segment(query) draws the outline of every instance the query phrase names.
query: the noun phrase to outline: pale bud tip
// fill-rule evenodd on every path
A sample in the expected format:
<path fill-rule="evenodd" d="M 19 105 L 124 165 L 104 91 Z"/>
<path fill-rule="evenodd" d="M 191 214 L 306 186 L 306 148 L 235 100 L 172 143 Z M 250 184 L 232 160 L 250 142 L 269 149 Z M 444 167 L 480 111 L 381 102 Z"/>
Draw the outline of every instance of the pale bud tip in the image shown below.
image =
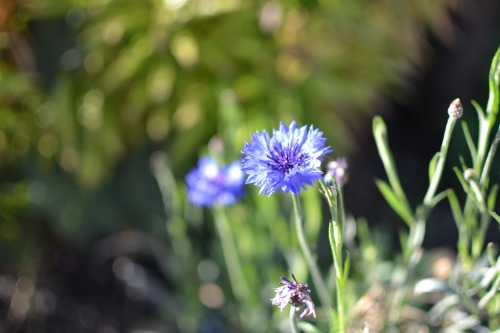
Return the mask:
<path fill-rule="evenodd" d="M 475 179 L 476 175 L 475 171 L 473 169 L 469 168 L 470 169 L 466 169 L 463 174 L 464 178 L 468 181 Z"/>
<path fill-rule="evenodd" d="M 463 108 L 461 102 L 459 98 L 456 98 L 456 99 L 452 101 L 448 109 L 448 112 L 449 116 L 455 119 L 456 119 L 460 118 L 463 114 Z"/>

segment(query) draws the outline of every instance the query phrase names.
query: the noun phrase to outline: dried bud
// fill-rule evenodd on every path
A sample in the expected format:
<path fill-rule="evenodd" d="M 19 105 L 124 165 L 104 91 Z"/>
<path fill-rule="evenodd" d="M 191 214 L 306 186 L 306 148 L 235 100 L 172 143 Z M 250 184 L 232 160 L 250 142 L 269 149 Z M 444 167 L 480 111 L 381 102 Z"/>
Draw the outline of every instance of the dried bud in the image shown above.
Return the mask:
<path fill-rule="evenodd" d="M 455 119 L 456 119 L 460 118 L 463 114 L 463 108 L 459 98 L 453 100 L 450 105 L 448 109 L 448 112 L 449 116 Z"/>

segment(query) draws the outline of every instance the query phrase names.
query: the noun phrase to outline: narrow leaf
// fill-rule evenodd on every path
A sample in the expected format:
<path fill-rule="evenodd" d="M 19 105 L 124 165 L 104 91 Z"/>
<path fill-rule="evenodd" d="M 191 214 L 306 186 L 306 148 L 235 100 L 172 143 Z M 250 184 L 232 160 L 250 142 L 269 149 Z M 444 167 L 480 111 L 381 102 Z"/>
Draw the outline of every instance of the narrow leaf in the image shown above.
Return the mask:
<path fill-rule="evenodd" d="M 408 207 L 408 202 L 400 182 L 395 163 L 391 152 L 388 144 L 387 133 L 387 129 L 382 117 L 376 116 L 373 121 L 373 132 L 375 140 L 379 155 L 381 159 L 388 178 L 388 180 L 394 192 L 401 201 L 404 201 Z"/>
<path fill-rule="evenodd" d="M 476 160 L 477 154 L 477 150 L 475 146 L 474 142 L 470 133 L 467 123 L 465 121 L 461 122 L 461 123 L 464 134 L 469 150 L 471 154 L 471 158 L 473 161 Z"/>
<path fill-rule="evenodd" d="M 378 180 L 377 179 L 376 184 L 379 190 L 384 197 L 387 202 L 396 213 L 409 225 L 413 223 L 413 215 L 408 206 L 406 206 L 404 202 L 401 201 L 386 181 Z"/>
<path fill-rule="evenodd" d="M 463 157 L 464 156 L 459 155 L 459 159 L 462 169 L 462 171 L 464 171 L 468 168 Z"/>
<path fill-rule="evenodd" d="M 496 202 L 497 195 L 499 188 L 499 184 L 495 184 L 492 188 L 489 195 L 488 196 L 487 202 L 487 206 L 489 210 L 493 210 L 495 206 Z"/>
<path fill-rule="evenodd" d="M 431 182 L 434 176 L 436 169 L 437 164 L 440 154 L 441 153 L 437 152 L 430 161 L 429 166 L 429 182 Z"/>
<path fill-rule="evenodd" d="M 347 253 L 344 264 L 343 273 L 342 281 L 343 285 L 345 285 L 349 275 L 350 265 L 350 256 L 348 252 Z"/>
<path fill-rule="evenodd" d="M 490 126 L 492 126 L 496 118 L 498 111 L 500 100 L 500 93 L 499 89 L 500 79 L 500 46 L 496 52 L 492 60 L 489 76 L 489 97 L 487 107 L 487 113 L 489 114 L 489 118 Z"/>
<path fill-rule="evenodd" d="M 447 191 L 443 191 L 436 195 L 435 195 L 430 204 L 431 207 L 435 207 L 440 201 L 447 197 Z"/>
<path fill-rule="evenodd" d="M 465 223 L 462 213 L 462 211 L 457 197 L 453 190 L 448 190 L 447 192 L 450 205 L 453 216 L 457 226 L 463 226 Z"/>
<path fill-rule="evenodd" d="M 478 115 L 480 125 L 482 123 L 483 123 L 486 118 L 484 112 L 484 111 L 480 105 L 474 100 L 471 101 L 471 102 L 475 108 Z"/>
<path fill-rule="evenodd" d="M 500 223 L 500 216 L 496 213 L 493 211 L 489 211 L 490 215 L 499 223 Z"/>
<path fill-rule="evenodd" d="M 335 249 L 335 242 L 334 229 L 333 231 L 334 226 L 333 225 L 334 221 L 330 221 L 329 223 L 328 230 L 328 234 L 330 247 L 332 254 L 333 260 L 337 261 L 337 257 Z"/>

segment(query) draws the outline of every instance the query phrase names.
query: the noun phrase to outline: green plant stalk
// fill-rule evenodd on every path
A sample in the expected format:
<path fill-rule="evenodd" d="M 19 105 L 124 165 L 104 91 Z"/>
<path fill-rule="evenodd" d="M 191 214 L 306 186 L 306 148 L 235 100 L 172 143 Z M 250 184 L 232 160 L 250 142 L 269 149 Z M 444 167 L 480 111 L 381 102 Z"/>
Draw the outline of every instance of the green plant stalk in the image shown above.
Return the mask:
<path fill-rule="evenodd" d="M 342 252 L 342 243 L 342 230 L 339 230 L 340 224 L 337 222 L 332 220 L 329 224 L 329 237 L 330 245 L 334 262 L 336 282 L 337 318 L 337 332 L 345 333 L 347 328 L 346 324 L 345 301 L 345 281 L 343 265 Z"/>
<path fill-rule="evenodd" d="M 479 186 L 482 193 L 485 193 L 485 187 L 487 183 L 488 174 L 498 145 L 499 138 L 498 131 L 491 146 L 485 161 L 487 146 L 491 131 L 496 121 L 499 109 L 500 99 L 500 48 L 498 48 L 492 62 L 489 75 L 489 96 L 486 109 L 486 115 L 482 111 L 480 106 L 474 102 L 473 103 L 478 113 L 479 121 L 479 131 L 478 146 L 476 158 L 473 162 L 473 167 L 477 174 L 480 174 Z M 477 210 L 471 197 L 467 196 L 463 212 L 464 219 L 469 230 L 473 230 L 478 228 L 477 223 Z M 481 212 L 481 228 L 488 224 L 489 219 L 488 212 Z M 481 251 L 475 250 L 471 252 L 471 260 L 474 261 L 479 257 Z M 478 248 L 477 240 L 479 236 L 472 238 L 471 249 Z M 484 244 L 484 240 L 482 240 L 480 245 Z M 471 269 L 467 265 L 466 270 Z"/>
<path fill-rule="evenodd" d="M 406 266 L 406 270 L 402 285 L 397 291 L 392 302 L 392 308 L 389 321 L 393 323 L 400 319 L 404 304 L 407 298 L 409 287 L 409 279 L 413 272 L 421 257 L 420 249 L 424 239 L 427 219 L 436 203 L 436 191 L 441 180 L 453 131 L 457 121 L 457 118 L 450 116 L 447 122 L 443 138 L 436 165 L 436 168 L 430 181 L 429 186 L 422 203 L 416 210 L 414 218 L 415 223 L 409 225 L 409 232 L 406 244 L 402 244 L 403 250 L 403 259 Z"/>
<path fill-rule="evenodd" d="M 342 192 L 335 179 L 332 177 L 333 186 L 329 187 L 321 180 L 320 184 L 324 195 L 328 203 L 331 216 L 332 219 L 329 224 L 329 241 L 335 268 L 336 291 L 337 325 L 337 332 L 345 333 L 347 331 L 345 301 L 345 284 L 347 277 L 348 267 L 344 267 L 343 250 L 343 234 L 344 216 Z"/>
<path fill-rule="evenodd" d="M 423 200 L 424 208 L 422 215 L 424 216 L 418 216 L 417 219 L 422 218 L 426 219 L 429 213 L 432 208 L 431 203 L 435 195 L 438 186 L 442 177 L 443 172 L 448 150 L 450 143 L 453 130 L 458 119 L 450 116 L 448 119 L 445 130 L 438 159 L 436 166 L 436 169 L 432 178 L 425 196 Z"/>
<path fill-rule="evenodd" d="M 500 101 L 500 46 L 495 54 L 491 64 L 489 76 L 489 96 L 486 109 L 486 117 L 480 113 L 478 156 L 474 164 L 475 171 L 479 174 L 482 168 L 483 163 L 491 131 L 496 121 L 496 118 L 498 114 Z"/>
<path fill-rule="evenodd" d="M 313 257 L 308 247 L 303 225 L 299 199 L 298 195 L 292 194 L 292 196 L 297 234 L 300 246 L 309 268 L 318 296 L 327 316 L 329 327 L 332 327 L 333 320 L 331 314 L 331 307 L 332 303 L 329 294 L 325 285 L 321 277 L 319 270 Z"/>
<path fill-rule="evenodd" d="M 223 252 L 225 262 L 232 290 L 237 301 L 241 304 L 243 304 L 249 295 L 249 291 L 243 271 L 235 244 L 232 236 L 227 217 L 224 210 L 223 206 L 219 205 L 215 205 L 214 210 L 214 218 L 215 224 L 220 240 Z"/>
<path fill-rule="evenodd" d="M 387 134 L 387 129 L 382 117 L 376 116 L 373 122 L 373 132 L 378 152 L 381 159 L 390 184 L 394 192 L 402 203 L 405 208 L 408 212 L 411 212 L 411 208 L 405 194 L 400 181 L 392 154 L 388 145 Z M 406 224 L 410 225 L 416 221 L 408 220 Z"/>
<path fill-rule="evenodd" d="M 296 315 L 296 309 L 294 306 L 290 306 L 290 311 L 289 315 L 290 327 L 291 333 L 298 333 L 300 332 L 298 326 Z"/>
<path fill-rule="evenodd" d="M 476 260 L 481 254 L 484 243 L 484 236 L 489 225 L 490 217 L 484 198 L 486 190 L 488 175 L 496 153 L 500 140 L 500 132 L 497 133 L 491 145 L 483 167 L 481 164 L 486 150 L 486 146 L 480 144 L 478 150 L 478 158 L 475 162 L 475 170 L 479 169 L 481 171 L 480 176 L 479 183 L 472 181 L 470 182 L 471 188 L 477 200 L 475 200 L 468 195 L 465 203 L 463 216 L 469 230 L 477 230 L 480 232 L 475 232 L 471 240 L 470 248 L 472 261 Z M 482 126 L 480 126 L 480 143 L 483 137 L 488 138 L 490 130 L 487 119 L 482 118 Z M 478 216 L 479 213 L 480 223 L 477 222 Z M 470 268 L 469 266 L 465 266 L 466 270 Z"/>
<path fill-rule="evenodd" d="M 499 128 L 491 145 L 482 171 L 480 179 L 479 184 L 481 188 L 484 188 L 487 178 L 497 150 L 498 146 L 500 143 L 500 125 Z"/>

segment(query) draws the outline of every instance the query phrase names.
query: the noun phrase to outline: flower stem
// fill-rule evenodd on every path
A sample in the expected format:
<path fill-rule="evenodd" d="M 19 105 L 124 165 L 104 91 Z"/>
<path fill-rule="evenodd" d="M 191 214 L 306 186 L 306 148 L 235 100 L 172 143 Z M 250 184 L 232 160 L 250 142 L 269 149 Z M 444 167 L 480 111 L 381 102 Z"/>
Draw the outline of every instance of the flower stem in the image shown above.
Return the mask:
<path fill-rule="evenodd" d="M 428 207 L 433 199 L 441 179 L 451 138 L 453 130 L 458 119 L 450 116 L 448 119 L 438 159 L 436 166 L 436 168 L 423 201 L 424 205 L 426 206 L 425 213 L 427 213 Z"/>
<path fill-rule="evenodd" d="M 345 312 L 345 285 L 349 269 L 348 266 L 348 257 L 346 262 L 344 262 L 343 255 L 343 236 L 344 214 L 342 193 L 340 188 L 335 179 L 333 179 L 333 185 L 328 187 L 324 182 L 320 182 L 323 194 L 328 203 L 331 216 L 331 220 L 329 224 L 329 241 L 335 269 L 337 309 L 337 332 L 344 333 L 347 331 L 347 326 Z"/>
<path fill-rule="evenodd" d="M 215 205 L 214 210 L 214 218 L 217 231 L 218 232 L 222 248 L 226 266 L 230 282 L 234 295 L 238 302 L 243 303 L 246 299 L 249 293 L 249 292 L 238 255 L 234 241 L 232 237 L 227 217 L 222 206 L 218 205 Z"/>
<path fill-rule="evenodd" d="M 290 325 L 291 333 L 298 333 L 300 332 L 297 325 L 296 310 L 297 309 L 293 306 L 290 306 L 290 315 L 289 317 L 290 321 Z"/>
<path fill-rule="evenodd" d="M 318 296 L 327 316 L 330 327 L 332 327 L 333 320 L 331 313 L 331 305 L 332 303 L 329 294 L 325 285 L 321 277 L 319 270 L 307 244 L 307 243 L 303 226 L 299 199 L 298 195 L 292 194 L 293 203 L 294 209 L 295 220 L 299 244 L 310 270 L 313 281 L 317 291 Z"/>

